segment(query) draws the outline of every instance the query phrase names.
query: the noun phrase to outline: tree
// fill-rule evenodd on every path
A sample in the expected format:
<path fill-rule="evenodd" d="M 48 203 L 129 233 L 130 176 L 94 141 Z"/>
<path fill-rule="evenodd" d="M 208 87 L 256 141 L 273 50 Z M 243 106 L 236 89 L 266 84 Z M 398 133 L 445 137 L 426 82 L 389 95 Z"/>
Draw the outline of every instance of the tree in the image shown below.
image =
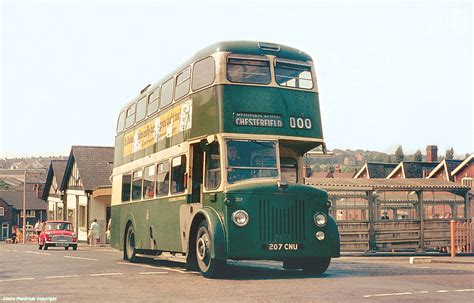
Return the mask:
<path fill-rule="evenodd" d="M 448 160 L 452 160 L 454 157 L 454 151 L 452 147 L 450 149 L 446 150 L 445 159 Z"/>
<path fill-rule="evenodd" d="M 414 155 L 414 161 L 418 162 L 422 162 L 423 161 L 423 157 L 421 151 L 419 150 L 417 150 Z"/>
<path fill-rule="evenodd" d="M 398 163 L 402 162 L 404 159 L 405 158 L 402 147 L 403 146 L 399 145 L 395 152 L 395 162 Z"/>

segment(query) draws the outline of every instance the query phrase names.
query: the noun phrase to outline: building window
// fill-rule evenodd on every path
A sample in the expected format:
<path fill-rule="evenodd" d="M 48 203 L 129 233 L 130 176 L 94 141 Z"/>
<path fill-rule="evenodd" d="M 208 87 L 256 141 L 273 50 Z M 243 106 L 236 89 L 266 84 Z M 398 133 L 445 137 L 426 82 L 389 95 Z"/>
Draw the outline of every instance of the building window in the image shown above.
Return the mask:
<path fill-rule="evenodd" d="M 0 216 L 4 216 L 4 207 L 0 207 Z"/>
<path fill-rule="evenodd" d="M 57 218 L 55 219 L 62 220 L 63 220 L 63 209 L 62 207 L 58 207 L 57 212 Z"/>
<path fill-rule="evenodd" d="M 79 227 L 86 227 L 86 206 L 82 205 L 80 205 L 79 208 Z"/>
<path fill-rule="evenodd" d="M 190 67 L 188 67 L 180 73 L 176 78 L 175 101 L 176 100 L 177 100 L 184 96 L 188 94 L 190 85 Z"/>
<path fill-rule="evenodd" d="M 67 212 L 67 221 L 71 222 L 73 225 L 74 227 L 74 219 L 75 213 L 74 209 L 68 209 Z"/>
<path fill-rule="evenodd" d="M 26 210 L 26 217 L 30 218 L 33 217 L 34 219 L 35 215 L 35 210 Z M 23 210 L 21 210 L 20 213 L 20 217 L 23 217 Z"/>
<path fill-rule="evenodd" d="M 460 181 L 462 181 L 462 185 L 468 186 L 472 187 L 473 185 L 473 178 L 469 177 L 465 177 Z"/>
<path fill-rule="evenodd" d="M 192 87 L 193 90 L 196 90 L 211 84 L 214 82 L 215 76 L 215 62 L 213 57 L 209 57 L 195 63 L 193 68 Z"/>

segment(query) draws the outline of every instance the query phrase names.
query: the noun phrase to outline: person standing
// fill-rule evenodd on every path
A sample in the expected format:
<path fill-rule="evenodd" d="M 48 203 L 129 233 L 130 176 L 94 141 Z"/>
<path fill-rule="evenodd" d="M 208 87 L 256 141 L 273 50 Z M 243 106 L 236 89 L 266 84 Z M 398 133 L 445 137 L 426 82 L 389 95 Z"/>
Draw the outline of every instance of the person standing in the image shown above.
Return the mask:
<path fill-rule="evenodd" d="M 34 228 L 36 233 L 37 239 L 38 244 L 39 242 L 39 236 L 42 230 L 43 224 L 41 220 L 38 220 L 36 223 Z"/>
<path fill-rule="evenodd" d="M 95 246 L 96 246 L 99 239 L 100 231 L 100 226 L 97 222 L 97 219 L 94 219 L 90 227 L 90 245 Z"/>

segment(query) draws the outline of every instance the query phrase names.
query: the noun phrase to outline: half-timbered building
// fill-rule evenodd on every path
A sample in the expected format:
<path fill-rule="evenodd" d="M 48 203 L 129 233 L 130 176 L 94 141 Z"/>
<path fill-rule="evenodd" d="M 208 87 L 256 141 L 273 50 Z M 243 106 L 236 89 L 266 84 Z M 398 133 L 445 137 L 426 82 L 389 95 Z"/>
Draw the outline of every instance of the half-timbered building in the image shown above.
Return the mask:
<path fill-rule="evenodd" d="M 49 167 L 45 184 L 45 187 L 43 192 L 42 199 L 47 202 L 48 206 L 48 211 L 47 215 L 48 219 L 57 220 L 57 219 L 62 220 L 64 219 L 64 211 L 63 194 L 61 186 L 67 162 L 67 160 L 52 160 Z"/>
<path fill-rule="evenodd" d="M 114 147 L 82 146 L 72 146 L 65 170 L 61 185 L 61 189 L 64 191 L 65 219 L 72 222 L 77 232 L 79 241 L 87 241 L 87 235 L 91 220 L 97 219 L 101 228 L 100 241 L 105 243 L 105 238 L 106 226 L 110 216 L 110 208 L 111 186 L 110 178 L 112 171 Z"/>

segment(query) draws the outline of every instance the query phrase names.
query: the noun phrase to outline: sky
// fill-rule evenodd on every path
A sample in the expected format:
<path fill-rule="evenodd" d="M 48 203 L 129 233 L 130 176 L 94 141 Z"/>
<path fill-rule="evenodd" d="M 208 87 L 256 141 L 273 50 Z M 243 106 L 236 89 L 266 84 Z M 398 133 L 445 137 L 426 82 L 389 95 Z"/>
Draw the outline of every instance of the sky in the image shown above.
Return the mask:
<path fill-rule="evenodd" d="M 440 156 L 451 146 L 458 156 L 474 152 L 472 28 L 472 1 L 278 1 L 204 1 L 84 0 L 80 1 L 2 0 L 1 5 L 1 56 L 0 157 L 68 155 L 71 145 L 113 146 L 116 121 L 120 109 L 144 87 L 159 80 L 201 49 L 218 41 L 245 40 L 274 42 L 301 49 L 312 56 L 316 66 L 324 136 L 328 149 L 360 149 L 392 153 L 401 144 L 406 155 L 420 149 L 424 155 L 426 145 L 437 145 Z"/>

